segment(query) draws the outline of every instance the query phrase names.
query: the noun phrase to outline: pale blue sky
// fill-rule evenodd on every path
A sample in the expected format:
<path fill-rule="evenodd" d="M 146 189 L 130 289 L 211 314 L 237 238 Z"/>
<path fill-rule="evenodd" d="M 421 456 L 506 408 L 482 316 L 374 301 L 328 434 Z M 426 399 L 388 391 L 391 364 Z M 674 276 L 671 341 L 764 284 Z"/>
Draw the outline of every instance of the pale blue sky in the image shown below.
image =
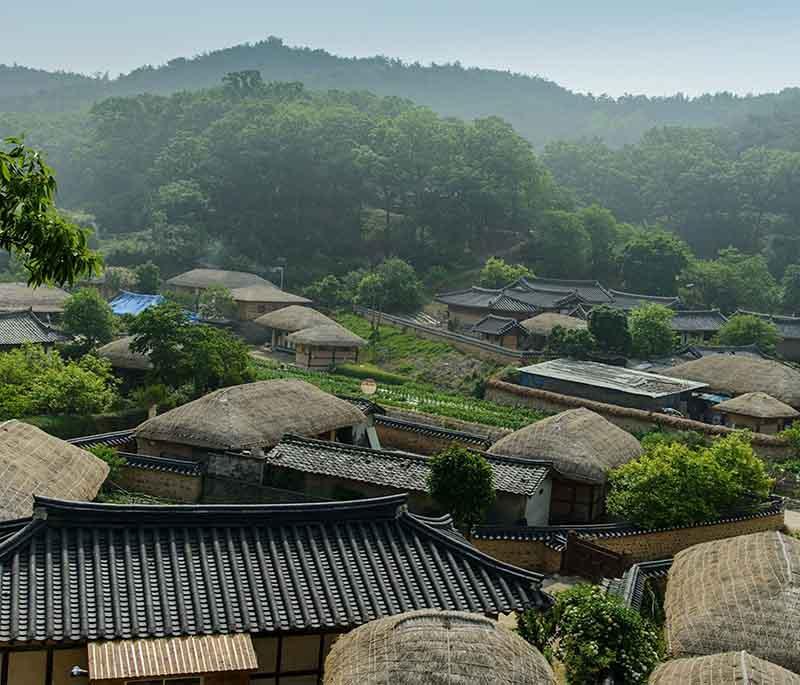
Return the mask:
<path fill-rule="evenodd" d="M 292 45 L 305 45 L 347 56 L 385 55 L 422 63 L 460 60 L 465 65 L 492 67 L 542 75 L 572 89 L 617 95 L 624 93 L 670 94 L 679 91 L 694 94 L 708 91 L 763 92 L 800 84 L 800 0 L 483 0 L 372 0 L 299 0 L 279 3 L 268 0 L 137 0 L 128 3 L 117 0 L 0 0 L 0 63 L 16 63 L 50 69 L 60 68 L 88 73 L 97 71 L 124 72 L 146 63 L 159 64 L 169 59 L 276 35 Z"/>

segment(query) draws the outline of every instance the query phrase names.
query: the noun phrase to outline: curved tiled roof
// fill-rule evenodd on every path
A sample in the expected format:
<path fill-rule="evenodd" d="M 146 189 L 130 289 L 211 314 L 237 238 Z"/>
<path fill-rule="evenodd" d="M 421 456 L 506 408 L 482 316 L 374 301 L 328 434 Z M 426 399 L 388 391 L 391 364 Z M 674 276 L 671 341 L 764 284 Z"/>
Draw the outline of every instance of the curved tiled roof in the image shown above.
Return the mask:
<path fill-rule="evenodd" d="M 22 311 L 0 312 L 0 346 L 15 346 L 27 343 L 42 344 L 50 344 L 67 340 L 68 336 L 44 323 L 31 310 Z"/>
<path fill-rule="evenodd" d="M 550 598 L 539 589 L 543 576 L 494 560 L 437 525 L 407 513 L 405 495 L 366 500 L 315 504 L 146 506 L 79 503 L 37 499 L 33 518 L 0 531 L 0 645 L 244 632 L 343 631 L 379 617 L 427 607 L 493 615 L 550 604 Z"/>

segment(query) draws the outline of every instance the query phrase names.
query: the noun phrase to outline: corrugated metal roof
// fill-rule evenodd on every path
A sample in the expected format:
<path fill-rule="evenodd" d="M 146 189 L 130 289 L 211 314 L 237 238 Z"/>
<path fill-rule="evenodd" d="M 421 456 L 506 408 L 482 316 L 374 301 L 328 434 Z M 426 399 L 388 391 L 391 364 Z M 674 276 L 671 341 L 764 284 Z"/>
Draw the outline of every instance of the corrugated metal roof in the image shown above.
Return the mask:
<path fill-rule="evenodd" d="M 138 315 L 145 310 L 163 303 L 165 299 L 162 295 L 156 294 L 144 294 L 125 291 L 121 291 L 109 304 L 114 314 L 119 315 Z"/>
<path fill-rule="evenodd" d="M 653 374 L 626 368 L 597 363 L 567 359 L 557 359 L 521 368 L 521 373 L 597 387 L 601 387 L 625 393 L 657 398 L 707 387 L 704 383 Z"/>
<path fill-rule="evenodd" d="M 64 334 L 44 323 L 30 310 L 0 313 L 0 346 L 12 346 L 26 343 L 47 344 L 59 342 L 69 339 Z"/>
<path fill-rule="evenodd" d="M 252 671 L 258 668 L 256 653 L 249 633 L 226 634 L 92 642 L 88 644 L 89 677 L 93 680 L 162 677 L 235 671 Z"/>

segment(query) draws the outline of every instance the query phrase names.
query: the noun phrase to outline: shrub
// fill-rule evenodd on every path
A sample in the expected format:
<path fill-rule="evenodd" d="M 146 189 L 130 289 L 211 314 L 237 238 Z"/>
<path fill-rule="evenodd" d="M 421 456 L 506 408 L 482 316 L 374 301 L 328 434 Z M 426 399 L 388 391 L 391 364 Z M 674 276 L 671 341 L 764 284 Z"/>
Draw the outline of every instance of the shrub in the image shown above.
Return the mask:
<path fill-rule="evenodd" d="M 392 258 L 384 261 L 373 271 L 364 275 L 358 285 L 356 298 L 358 303 L 363 306 L 390 312 L 411 312 L 417 310 L 422 303 L 422 286 L 413 267 L 399 258 Z"/>
<path fill-rule="evenodd" d="M 109 305 L 100 295 L 97 291 L 88 288 L 80 290 L 69 298 L 65 303 L 63 318 L 65 331 L 74 336 L 82 338 L 86 342 L 88 349 L 107 343 L 112 339 L 114 330 L 114 320 L 113 313 Z"/>
<path fill-rule="evenodd" d="M 617 682 L 633 685 L 646 683 L 649 675 L 660 659 L 661 641 L 657 629 L 637 612 L 598 586 L 578 585 L 559 594 L 553 607 L 542 617 L 533 616 L 534 609 L 526 612 L 518 623 L 518 631 L 522 637 L 545 652 L 550 653 L 564 664 L 568 683 L 575 685 L 598 683 L 610 675 Z"/>
<path fill-rule="evenodd" d="M 109 471 L 104 488 L 110 483 L 118 481 L 121 474 L 121 469 L 125 466 L 127 462 L 125 458 L 118 454 L 117 450 L 106 445 L 96 445 L 91 447 L 87 450 L 95 456 L 105 462 L 109 467 Z"/>
<path fill-rule="evenodd" d="M 770 322 L 756 316 L 747 314 L 738 314 L 731 317 L 720 330 L 717 335 L 717 341 L 723 345 L 737 346 L 754 344 L 766 352 L 771 353 L 775 351 L 775 345 L 782 339 L 776 326 Z"/>
<path fill-rule="evenodd" d="M 624 311 L 604 305 L 593 309 L 589 316 L 588 329 L 596 341 L 598 347 L 603 351 L 626 355 L 631 351 L 631 336 L 628 326 L 627 316 Z"/>
<path fill-rule="evenodd" d="M 596 340 L 590 331 L 586 329 L 567 329 L 558 325 L 554 327 L 548 340 L 547 348 L 547 352 L 551 354 L 579 359 L 586 359 L 588 356 L 597 346 Z"/>
<path fill-rule="evenodd" d="M 489 257 L 485 263 L 479 275 L 479 285 L 489 288 L 499 288 L 508 285 L 522 277 L 530 277 L 534 275 L 526 266 L 519 264 L 508 264 L 503 259 L 494 257 Z"/>
<path fill-rule="evenodd" d="M 628 323 L 630 331 L 633 353 L 640 357 L 646 358 L 663 356 L 672 352 L 676 345 L 677 337 L 671 325 L 674 314 L 673 310 L 658 304 L 648 304 L 632 310 Z"/>
<path fill-rule="evenodd" d="M 607 499 L 607 511 L 644 527 L 668 527 L 692 524 L 716 518 L 735 506 L 745 506 L 754 500 L 761 502 L 768 496 L 772 485 L 764 464 L 755 454 L 746 434 L 736 433 L 714 441 L 710 447 L 693 448 L 677 442 L 650 445 L 640 457 L 614 470 L 610 475 L 611 491 Z"/>

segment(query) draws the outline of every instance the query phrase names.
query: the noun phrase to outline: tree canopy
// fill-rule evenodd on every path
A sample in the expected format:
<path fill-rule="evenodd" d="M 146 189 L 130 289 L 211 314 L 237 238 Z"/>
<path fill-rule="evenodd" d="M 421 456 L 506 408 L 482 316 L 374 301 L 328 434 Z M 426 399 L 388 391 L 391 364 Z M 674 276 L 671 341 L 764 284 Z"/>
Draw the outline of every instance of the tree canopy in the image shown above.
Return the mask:
<path fill-rule="evenodd" d="M 633 354 L 643 358 L 650 358 L 664 356 L 672 352 L 676 344 L 676 335 L 672 329 L 671 324 L 675 311 L 661 305 L 653 304 L 648 304 L 635 309 L 629 314 L 628 327 L 630 331 Z"/>
<path fill-rule="evenodd" d="M 64 305 L 63 321 L 65 332 L 80 338 L 85 342 L 88 349 L 107 343 L 112 339 L 114 331 L 114 316 L 110 306 L 95 289 L 85 288 L 71 295 Z"/>
<path fill-rule="evenodd" d="M 512 264 L 506 263 L 503 259 L 495 257 L 490 257 L 486 261 L 479 275 L 478 281 L 479 285 L 487 288 L 502 288 L 522 277 L 528 277 L 533 276 L 532 271 L 522 264 Z"/>
<path fill-rule="evenodd" d="M 723 326 L 717 334 L 717 341 L 723 345 L 733 346 L 756 345 L 768 353 L 775 351 L 775 346 L 781 339 L 780 333 L 774 324 L 757 316 L 746 314 L 737 314 L 729 319 Z"/>

